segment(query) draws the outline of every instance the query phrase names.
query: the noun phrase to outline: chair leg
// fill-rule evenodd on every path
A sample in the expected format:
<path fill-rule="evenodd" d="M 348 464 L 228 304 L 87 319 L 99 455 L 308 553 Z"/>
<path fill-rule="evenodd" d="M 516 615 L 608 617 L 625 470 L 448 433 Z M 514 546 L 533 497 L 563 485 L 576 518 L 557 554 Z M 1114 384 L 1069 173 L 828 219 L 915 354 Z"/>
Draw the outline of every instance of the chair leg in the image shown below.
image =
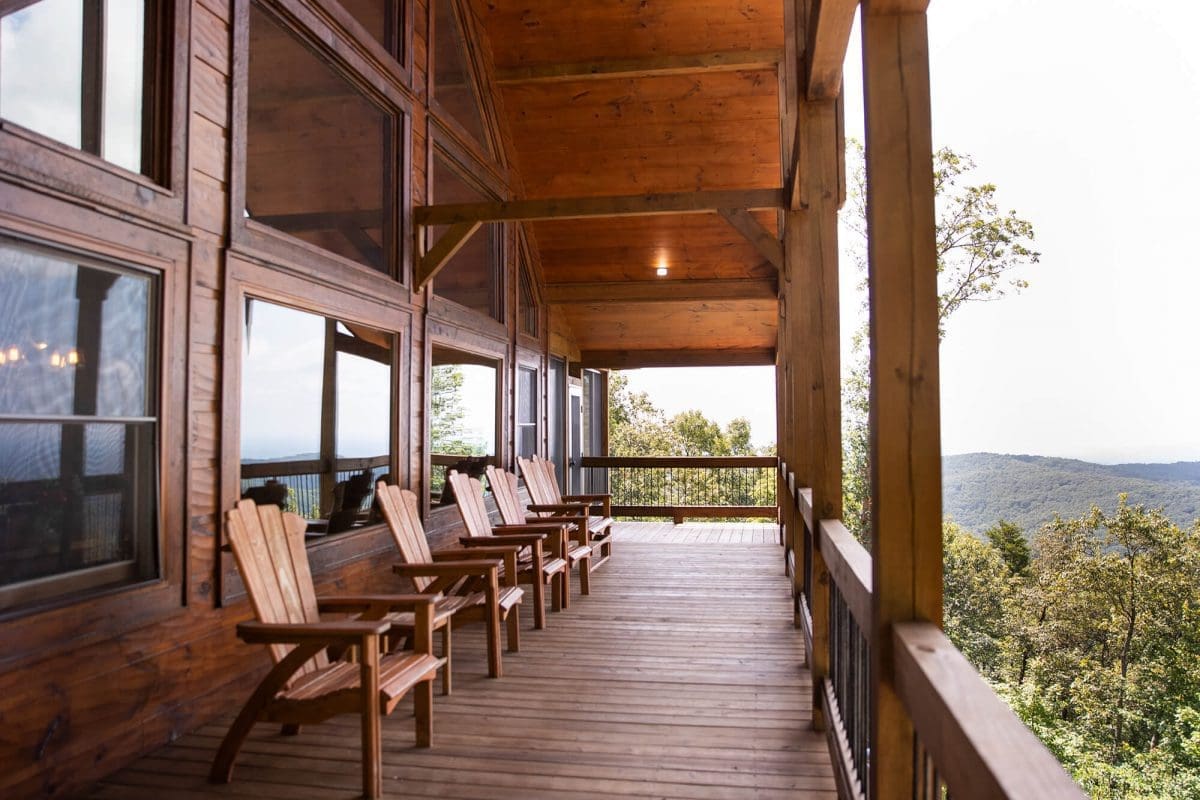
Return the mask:
<path fill-rule="evenodd" d="M 294 723 L 285 723 L 281 729 L 281 735 L 286 736 L 295 736 L 299 734 L 301 730 L 300 724 Z"/>
<path fill-rule="evenodd" d="M 561 571 L 552 577 L 552 611 L 557 612 L 562 611 L 563 605 L 563 579 Z"/>
<path fill-rule="evenodd" d="M 561 574 L 562 578 L 562 609 L 566 610 L 570 608 L 571 594 L 571 587 L 570 568 L 569 563 L 563 570 Z"/>
<path fill-rule="evenodd" d="M 508 624 L 507 639 L 507 648 L 509 652 L 519 652 L 520 644 L 520 604 L 512 606 L 509 611 L 507 619 Z"/>
<path fill-rule="evenodd" d="M 591 561 L 590 557 L 585 557 L 579 561 L 579 568 L 581 591 L 581 595 L 590 595 L 590 569 Z"/>
<path fill-rule="evenodd" d="M 419 682 L 414 688 L 415 730 L 416 746 L 420 748 L 427 748 L 431 746 L 432 742 L 433 708 L 433 678 Z"/>
<path fill-rule="evenodd" d="M 363 793 L 368 800 L 376 800 L 382 796 L 382 752 L 381 709 L 379 683 L 379 655 L 377 642 L 374 646 L 360 648 L 360 679 L 361 701 Z"/>
<path fill-rule="evenodd" d="M 442 651 L 445 664 L 443 668 L 442 687 L 442 692 L 443 696 L 450 696 L 452 689 L 452 626 L 451 621 L 447 619 L 442 631 Z"/>
<path fill-rule="evenodd" d="M 533 606 L 533 628 L 539 630 L 546 628 L 545 599 L 545 594 L 544 575 L 538 574 L 533 576 L 532 584 Z"/>
<path fill-rule="evenodd" d="M 502 676 L 500 620 L 498 604 L 490 603 L 487 612 L 486 625 L 489 677 L 498 678 Z"/>

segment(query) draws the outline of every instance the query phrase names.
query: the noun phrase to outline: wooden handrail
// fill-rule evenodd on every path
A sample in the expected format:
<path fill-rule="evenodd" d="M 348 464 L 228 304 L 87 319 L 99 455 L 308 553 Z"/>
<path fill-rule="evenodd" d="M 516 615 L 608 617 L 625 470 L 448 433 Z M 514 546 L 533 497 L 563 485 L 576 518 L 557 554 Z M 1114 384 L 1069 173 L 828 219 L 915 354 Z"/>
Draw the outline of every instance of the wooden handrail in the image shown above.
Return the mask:
<path fill-rule="evenodd" d="M 994 692 L 937 626 L 927 622 L 906 622 L 893 625 L 895 687 L 921 741 L 929 753 L 953 797 L 965 792 L 975 798 L 1020 798 L 1024 800 L 1083 800 L 1086 796 L 1049 751 Z"/>
<path fill-rule="evenodd" d="M 306 459 L 308 460 L 248 462 L 239 465 L 242 480 L 269 477 L 278 477 L 302 475 L 318 475 L 327 471 L 327 461 L 323 459 Z M 334 466 L 334 472 L 368 469 L 386 466 L 390 463 L 390 455 L 372 457 L 336 459 Z"/>
<path fill-rule="evenodd" d="M 819 528 L 819 546 L 832 579 L 836 584 L 861 630 L 870 630 L 871 622 L 872 567 L 870 554 L 848 531 L 840 520 L 821 520 Z"/>
<path fill-rule="evenodd" d="M 581 465 L 586 468 L 659 468 L 668 467 L 691 468 L 753 468 L 776 467 L 778 459 L 772 456 L 742 456 L 702 457 L 658 456 L 634 457 L 586 456 L 581 459 Z"/>
<path fill-rule="evenodd" d="M 813 531 L 812 489 L 805 487 L 794 491 L 795 501 L 799 511 L 809 531 Z"/>

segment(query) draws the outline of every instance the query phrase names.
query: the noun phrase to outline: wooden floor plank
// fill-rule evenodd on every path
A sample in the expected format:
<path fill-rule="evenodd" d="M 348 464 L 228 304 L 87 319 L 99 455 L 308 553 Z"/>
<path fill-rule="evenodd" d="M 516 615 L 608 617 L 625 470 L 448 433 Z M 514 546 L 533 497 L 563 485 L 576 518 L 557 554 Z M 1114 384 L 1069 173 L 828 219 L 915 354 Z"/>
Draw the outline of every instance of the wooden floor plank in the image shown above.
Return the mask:
<path fill-rule="evenodd" d="M 774 524 L 618 523 L 613 558 L 592 576 L 592 595 L 574 597 L 569 611 L 549 615 L 548 629 L 522 635 L 522 652 L 504 656 L 505 678 L 487 679 L 482 631 L 468 627 L 455 634 L 455 692 L 450 698 L 435 696 L 434 746 L 416 750 L 409 700 L 384 722 L 384 789 L 390 797 L 455 799 L 652 797 L 691 800 L 726 798 L 834 798 L 836 794 L 824 736 L 811 731 L 811 680 L 803 662 L 802 641 L 792 626 L 788 581 L 780 574 Z M 205 780 L 210 762 L 236 708 L 229 714 L 107 778 L 91 796 L 101 799 L 249 797 L 335 800 L 356 797 L 361 786 L 357 719 L 344 717 L 304 729 L 298 737 L 281 737 L 274 726 L 259 725 L 246 743 L 230 786 L 210 786 Z"/>

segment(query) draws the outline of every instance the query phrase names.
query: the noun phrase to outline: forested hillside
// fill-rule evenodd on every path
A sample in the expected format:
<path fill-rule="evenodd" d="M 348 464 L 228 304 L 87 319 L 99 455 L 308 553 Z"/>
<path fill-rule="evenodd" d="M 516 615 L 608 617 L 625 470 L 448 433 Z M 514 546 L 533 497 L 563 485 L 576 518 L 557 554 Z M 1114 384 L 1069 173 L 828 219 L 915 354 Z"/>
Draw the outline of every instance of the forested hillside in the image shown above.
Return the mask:
<path fill-rule="evenodd" d="M 1065 519 L 1085 515 L 1095 504 L 1106 509 L 1120 493 L 1127 493 L 1129 504 L 1140 504 L 1150 508 L 1162 508 L 1166 517 L 1180 527 L 1189 527 L 1200 515 L 1200 463 L 1102 465 L 1069 459 L 986 453 L 945 456 L 943 473 L 945 514 L 962 527 L 978 535 L 1002 519 L 1014 522 L 1030 534 L 1057 515 Z"/>

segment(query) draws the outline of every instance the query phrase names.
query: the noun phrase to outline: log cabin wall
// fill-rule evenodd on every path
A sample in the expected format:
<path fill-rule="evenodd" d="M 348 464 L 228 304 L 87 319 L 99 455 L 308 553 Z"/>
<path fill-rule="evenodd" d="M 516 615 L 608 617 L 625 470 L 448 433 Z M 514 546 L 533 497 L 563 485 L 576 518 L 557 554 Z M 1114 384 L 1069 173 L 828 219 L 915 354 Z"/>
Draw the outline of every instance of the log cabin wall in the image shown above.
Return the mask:
<path fill-rule="evenodd" d="M 232 628 L 250 615 L 228 555 L 221 554 L 220 514 L 239 497 L 240 372 L 247 298 L 267 300 L 385 334 L 392 347 L 391 475 L 429 496 L 429 377 L 434 346 L 494 354 L 499 367 L 497 461 L 511 466 L 518 443 L 515 422 L 518 369 L 538 369 L 539 449 L 545 449 L 548 355 L 579 357 L 567 320 L 549 314 L 537 248 L 511 223 L 500 231 L 502 311 L 495 320 L 412 285 L 414 249 L 410 209 L 430 197 L 435 159 L 453 161 L 466 179 L 504 200 L 523 189 L 506 155 L 513 146 L 492 80 L 491 51 L 470 9 L 448 0 L 414 0 L 383 4 L 344 0 L 165 0 L 148 4 L 148 24 L 161 26 L 147 73 L 163 81 L 153 112 L 154 163 L 147 178 L 0 119 L 0 237 L 147 270 L 157 276 L 160 295 L 158 430 L 157 579 L 0 609 L 0 795 L 12 798 L 70 796 L 88 783 L 240 703 L 268 663 L 265 651 L 239 643 Z M 377 525 L 332 537 L 309 549 L 318 587 L 348 592 L 401 589 L 381 563 L 391 558 L 387 532 Z M 482 135 L 455 118 L 472 92 L 430 92 L 433 31 L 452 12 L 468 43 L 463 56 L 481 83 Z M 318 100 L 288 91 L 286 65 L 271 60 L 298 43 L 326 71 Z M 369 205 L 356 191 L 376 192 L 383 172 L 383 211 L 349 228 L 334 220 L 328 180 L 346 181 L 344 203 Z M 384 109 L 391 124 L 358 135 L 340 118 L 299 131 L 286 115 L 342 113 L 349 107 Z M 256 107 L 294 137 L 247 137 L 250 81 L 276 104 Z M 434 547 L 457 533 L 457 512 L 426 507 Z M 400 155 L 391 173 L 368 154 L 390 146 Z M 393 42 L 379 41 L 388 24 L 377 15 L 385 7 L 395 12 Z M 250 24 L 260 26 L 263 52 L 249 56 Z M 291 184 L 262 183 L 263 170 L 290 173 Z M 312 193 L 282 191 L 308 180 Z"/>

